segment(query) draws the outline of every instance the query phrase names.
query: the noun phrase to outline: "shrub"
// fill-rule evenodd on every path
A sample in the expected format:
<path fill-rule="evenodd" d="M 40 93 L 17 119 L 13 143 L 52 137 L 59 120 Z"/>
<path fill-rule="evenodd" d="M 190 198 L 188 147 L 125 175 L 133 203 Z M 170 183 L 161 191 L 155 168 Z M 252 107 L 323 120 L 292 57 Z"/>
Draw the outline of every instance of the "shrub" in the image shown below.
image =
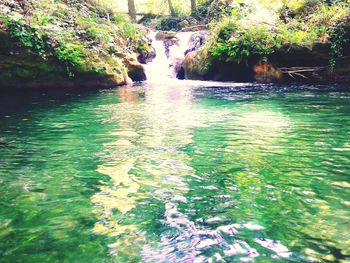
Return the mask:
<path fill-rule="evenodd" d="M 84 59 L 85 57 L 84 52 L 84 48 L 81 44 L 67 43 L 61 43 L 58 47 L 54 49 L 54 51 L 58 59 L 63 62 L 72 66 L 82 66 L 84 63 Z"/>
<path fill-rule="evenodd" d="M 7 16 L 3 16 L 1 20 L 5 25 L 8 29 L 11 38 L 21 42 L 22 45 L 43 56 L 47 49 L 47 36 L 44 32 L 40 31 L 38 25 L 31 25 L 27 24 L 23 16 L 17 12 L 13 12 L 13 13 Z"/>
<path fill-rule="evenodd" d="M 317 43 L 331 43 L 330 60 L 330 64 L 334 66 L 337 57 L 341 56 L 345 40 L 345 34 L 343 29 L 337 25 L 349 15 L 350 11 L 350 4 L 343 1 L 333 1 L 333 3 L 328 3 L 318 0 L 296 0 L 284 1 L 285 5 L 272 11 L 266 12 L 262 9 L 269 9 L 271 4 L 262 0 L 254 2 L 248 1 L 242 1 L 240 5 L 224 7 L 222 14 L 226 14 L 220 21 L 211 22 L 212 35 L 208 40 L 205 47 L 215 59 L 238 62 L 247 61 L 251 56 L 265 60 L 283 45 L 305 47 L 310 49 Z M 266 15 L 266 21 L 259 21 L 260 26 L 255 19 L 260 19 L 265 16 L 259 16 L 259 12 L 265 14 L 272 14 L 273 20 Z M 281 16 L 277 12 L 284 12 L 287 10 L 295 15 L 287 17 Z M 227 15 L 227 8 L 231 8 L 230 14 Z M 282 3 L 282 1 L 270 0 L 276 2 Z M 272 13 L 276 11 L 276 16 Z"/>
<path fill-rule="evenodd" d="M 156 26 L 157 31 L 158 30 L 167 31 L 177 31 L 181 29 L 180 22 L 181 21 L 177 18 L 171 17 L 168 17 L 160 19 Z"/>
<path fill-rule="evenodd" d="M 250 56 L 255 55 L 262 58 L 272 53 L 278 44 L 277 34 L 269 32 L 266 27 L 262 26 L 253 27 L 246 30 L 242 29 L 238 29 L 237 25 L 229 23 L 228 26 L 220 30 L 219 35 L 219 40 L 211 49 L 211 53 L 214 57 L 227 60 L 233 60 L 239 63 L 246 60 Z"/>
<path fill-rule="evenodd" d="M 197 7 L 191 15 L 198 20 L 203 21 L 207 19 L 209 14 L 210 8 L 211 3 L 212 5 L 213 0 L 203 0 L 197 2 Z"/>
<path fill-rule="evenodd" d="M 156 26 L 157 31 L 158 30 L 167 31 L 178 31 L 185 27 L 187 27 L 191 25 L 196 24 L 197 21 L 192 17 L 188 16 L 183 16 L 181 17 L 167 17 L 160 19 Z"/>

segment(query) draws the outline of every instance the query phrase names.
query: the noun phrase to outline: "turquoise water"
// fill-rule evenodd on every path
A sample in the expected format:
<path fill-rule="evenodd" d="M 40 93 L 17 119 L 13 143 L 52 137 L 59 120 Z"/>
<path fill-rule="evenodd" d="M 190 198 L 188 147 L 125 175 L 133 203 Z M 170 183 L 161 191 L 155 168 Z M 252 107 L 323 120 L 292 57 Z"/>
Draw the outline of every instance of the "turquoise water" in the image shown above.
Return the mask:
<path fill-rule="evenodd" d="M 350 262 L 350 93 L 344 87 L 251 85 L 228 84 L 224 87 L 212 87 L 190 82 L 174 82 L 173 85 L 139 85 L 99 91 L 67 91 L 24 93 L 1 95 L 0 104 L 0 262 L 290 262 Z"/>

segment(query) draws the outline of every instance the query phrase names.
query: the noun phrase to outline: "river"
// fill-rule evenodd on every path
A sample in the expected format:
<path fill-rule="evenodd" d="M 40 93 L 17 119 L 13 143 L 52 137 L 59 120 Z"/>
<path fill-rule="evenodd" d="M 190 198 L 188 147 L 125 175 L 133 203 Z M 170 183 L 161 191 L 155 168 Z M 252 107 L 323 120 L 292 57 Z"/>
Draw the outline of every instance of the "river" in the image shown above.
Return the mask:
<path fill-rule="evenodd" d="M 139 83 L 133 86 L 97 91 L 64 91 L 15 93 L 0 96 L 0 262 L 256 262 L 346 262 L 350 257 L 350 94 L 345 87 L 313 85 L 296 86 L 180 81 L 174 80 L 170 83 L 156 84 Z"/>

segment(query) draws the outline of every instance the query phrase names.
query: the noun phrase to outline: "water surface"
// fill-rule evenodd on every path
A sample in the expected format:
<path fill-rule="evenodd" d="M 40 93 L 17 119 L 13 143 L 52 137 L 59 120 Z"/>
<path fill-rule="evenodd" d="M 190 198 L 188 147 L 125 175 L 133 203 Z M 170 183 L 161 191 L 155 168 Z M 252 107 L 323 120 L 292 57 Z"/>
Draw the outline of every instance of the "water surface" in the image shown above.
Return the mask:
<path fill-rule="evenodd" d="M 100 91 L 64 91 L 1 95 L 0 101 L 0 262 L 269 262 L 350 261 L 350 94 L 345 87 L 309 86 L 288 86 L 227 84 L 221 87 L 211 87 L 200 82 L 175 82 L 171 85 L 140 85 Z"/>

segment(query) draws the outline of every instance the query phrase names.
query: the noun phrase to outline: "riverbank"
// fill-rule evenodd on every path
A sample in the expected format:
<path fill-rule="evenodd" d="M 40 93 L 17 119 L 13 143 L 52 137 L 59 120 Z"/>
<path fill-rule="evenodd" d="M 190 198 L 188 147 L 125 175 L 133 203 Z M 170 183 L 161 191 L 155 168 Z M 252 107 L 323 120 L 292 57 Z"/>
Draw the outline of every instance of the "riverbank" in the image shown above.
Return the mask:
<path fill-rule="evenodd" d="M 142 66 L 136 58 L 146 54 L 151 48 L 146 38 L 146 30 L 130 22 L 127 18 L 120 15 L 97 1 L 58 1 L 48 4 L 44 1 L 31 0 L 19 1 L 21 2 L 3 1 L 0 6 L 0 89 L 18 89 L 63 86 L 79 87 L 84 86 L 112 86 L 126 84 L 132 81 L 141 81 L 147 79 Z"/>
<path fill-rule="evenodd" d="M 274 4 L 261 1 L 243 1 L 238 4 L 233 1 L 208 1 L 197 8 L 203 12 L 192 17 L 165 17 L 149 22 L 153 30 L 160 30 L 158 34 L 149 32 L 144 19 L 139 20 L 142 26 L 134 23 L 102 2 L 91 0 L 85 2 L 77 1 L 57 1 L 52 4 L 36 0 L 26 0 L 21 2 L 5 1 L 0 4 L 0 86 L 2 90 L 37 88 L 76 87 L 111 87 L 148 79 L 143 64 L 151 63 L 155 56 L 160 57 L 161 65 L 151 66 L 158 71 L 151 73 L 155 76 L 169 75 L 174 78 L 199 80 L 250 82 L 269 83 L 273 82 L 330 83 L 350 83 L 350 4 L 343 1 L 332 3 L 316 2 L 312 4 L 305 2 L 294 5 L 278 1 Z M 151 34 L 159 35 L 161 39 L 152 39 Z M 161 45 L 155 41 L 163 41 Z"/>
<path fill-rule="evenodd" d="M 186 79 L 194 79 L 224 81 L 256 81 L 264 83 L 275 82 L 339 82 L 350 83 L 350 4 L 343 1 L 339 1 L 331 4 L 320 1 L 306 2 L 293 6 L 290 0 L 290 4 L 280 5 L 273 3 L 268 4 L 257 1 L 244 1 L 238 5 L 231 1 L 220 1 L 221 12 L 213 8 L 212 12 L 216 11 L 217 18 L 215 23 L 211 23 L 208 36 L 201 47 L 188 53 L 182 65 L 182 73 Z"/>

